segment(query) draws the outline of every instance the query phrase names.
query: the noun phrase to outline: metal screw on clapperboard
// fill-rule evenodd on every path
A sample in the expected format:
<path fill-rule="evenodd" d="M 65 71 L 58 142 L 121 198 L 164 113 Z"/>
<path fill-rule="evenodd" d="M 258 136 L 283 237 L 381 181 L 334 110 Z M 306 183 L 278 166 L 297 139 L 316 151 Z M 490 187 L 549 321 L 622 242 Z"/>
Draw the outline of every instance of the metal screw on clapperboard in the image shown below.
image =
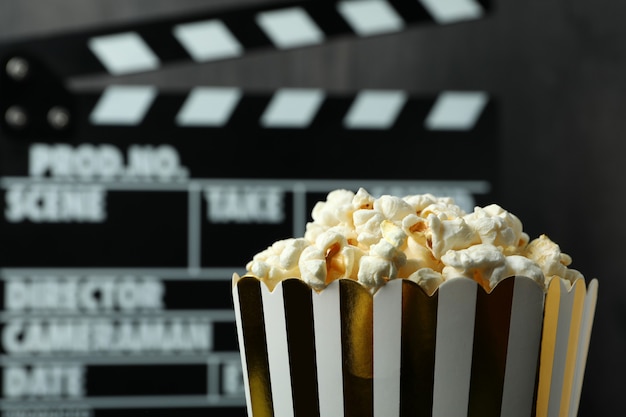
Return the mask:
<path fill-rule="evenodd" d="M 28 76 L 30 68 L 28 61 L 21 57 L 13 57 L 8 60 L 5 67 L 5 71 L 8 77 L 9 77 L 16 82 L 23 82 Z M 20 129 L 26 126 L 28 122 L 28 116 L 25 110 L 20 106 L 15 105 L 8 108 L 5 113 L 5 122 L 11 127 L 15 129 Z"/>

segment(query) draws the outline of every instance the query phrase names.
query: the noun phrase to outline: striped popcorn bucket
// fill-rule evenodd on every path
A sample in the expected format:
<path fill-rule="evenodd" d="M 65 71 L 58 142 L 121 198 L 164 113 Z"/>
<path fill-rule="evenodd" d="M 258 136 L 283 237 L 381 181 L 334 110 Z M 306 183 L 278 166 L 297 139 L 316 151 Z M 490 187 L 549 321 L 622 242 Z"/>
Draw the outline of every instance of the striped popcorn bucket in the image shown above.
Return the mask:
<path fill-rule="evenodd" d="M 233 276 L 233 295 L 249 416 L 389 417 L 393 416 L 480 417 L 576 416 L 596 304 L 598 283 L 594 278 L 587 287 L 581 279 L 570 288 L 557 279 L 552 280 L 547 292 L 531 279 L 524 277 L 510 277 L 501 282 L 489 294 L 473 280 L 462 278 L 445 281 L 431 297 L 415 283 L 400 279 L 391 281 L 373 295 L 357 282 L 346 279 L 336 280 L 318 294 L 299 279 L 284 280 L 271 291 L 258 278 Z"/>

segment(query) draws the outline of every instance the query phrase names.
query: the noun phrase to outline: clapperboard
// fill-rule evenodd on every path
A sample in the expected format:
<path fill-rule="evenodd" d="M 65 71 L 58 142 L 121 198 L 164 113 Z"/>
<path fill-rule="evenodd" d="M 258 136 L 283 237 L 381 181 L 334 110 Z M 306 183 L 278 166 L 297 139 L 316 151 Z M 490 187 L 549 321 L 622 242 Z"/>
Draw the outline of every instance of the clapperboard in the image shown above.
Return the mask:
<path fill-rule="evenodd" d="M 88 416 L 111 416 L 139 412 L 154 416 L 186 415 L 245 416 L 241 371 L 230 292 L 232 272 L 242 272 L 249 258 L 276 240 L 303 234 L 313 205 L 333 189 L 366 187 L 373 195 L 423 193 L 451 195 L 466 209 L 497 194 L 497 119 L 495 98 L 483 91 L 443 91 L 425 96 L 398 90 L 362 90 L 340 95 L 323 89 L 286 88 L 264 93 L 246 91 L 239 87 L 198 86 L 185 91 L 163 91 L 151 85 L 116 85 L 114 77 L 157 70 L 173 64 L 204 64 L 248 54 L 304 48 L 347 37 L 365 43 L 367 38 L 395 33 L 421 25 L 440 26 L 484 18 L 492 12 L 488 0 L 314 0 L 182 16 L 42 37 L 0 45 L 0 182 L 2 203 L 0 265 L 0 364 L 2 368 L 0 409 L 3 416 Z M 68 79 L 89 74 L 108 74 L 112 82 L 100 91 L 75 91 L 68 87 Z M 403 164 L 389 164 L 389 155 L 403 152 Z M 360 169 L 346 166 L 347 158 Z"/>

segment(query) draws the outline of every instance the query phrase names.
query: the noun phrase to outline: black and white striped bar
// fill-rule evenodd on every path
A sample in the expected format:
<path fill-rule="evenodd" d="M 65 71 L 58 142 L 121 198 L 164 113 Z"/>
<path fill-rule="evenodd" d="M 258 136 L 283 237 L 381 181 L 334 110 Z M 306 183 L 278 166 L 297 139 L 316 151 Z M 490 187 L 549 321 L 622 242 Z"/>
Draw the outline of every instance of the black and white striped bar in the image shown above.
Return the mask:
<path fill-rule="evenodd" d="M 199 87 L 185 93 L 160 92 L 151 87 L 124 87 L 114 86 L 99 94 L 80 96 L 82 104 L 74 136 L 99 141 L 136 141 L 138 137 L 169 143 L 178 149 L 186 166 L 197 176 L 205 177 L 244 176 L 253 177 L 261 174 L 253 167 L 263 164 L 263 177 L 307 176 L 310 172 L 303 173 L 303 163 L 323 164 L 325 173 L 330 178 L 345 178 L 346 154 L 354 161 L 368 161 L 382 167 L 381 154 L 375 151 L 384 143 L 390 157 L 403 155 L 404 162 L 396 165 L 393 171 L 396 178 L 445 179 L 471 178 L 476 179 L 494 178 L 498 162 L 497 103 L 485 91 L 445 91 L 431 96 L 411 95 L 401 90 L 365 90 L 349 95 L 338 95 L 316 89 L 281 89 L 266 95 L 246 94 L 236 88 Z M 217 142 L 224 158 L 229 158 L 238 165 L 237 173 L 212 170 L 205 157 L 199 168 L 183 155 L 215 154 Z M 306 149 L 306 161 L 293 157 L 295 149 Z M 384 175 L 379 168 L 377 176 Z M 355 172 L 351 176 L 363 175 Z"/>
<path fill-rule="evenodd" d="M 347 154 L 354 161 L 382 162 L 380 153 L 374 151 L 384 143 L 390 157 L 403 155 L 404 162 L 395 164 L 394 173 L 395 178 L 444 179 L 482 179 L 495 177 L 498 163 L 498 103 L 486 91 L 446 91 L 432 95 L 414 95 L 402 90 L 365 90 L 350 94 L 339 95 L 317 89 L 282 89 L 266 94 L 248 94 L 237 88 L 198 87 L 181 93 L 162 91 L 146 86 L 113 86 L 101 92 L 77 95 L 78 105 L 72 137 L 123 146 L 139 140 L 174 146 L 181 155 L 182 162 L 197 177 L 251 177 L 279 178 L 314 174 L 303 169 L 303 163 L 323 163 L 327 178 L 344 178 Z M 238 165 L 227 168 L 228 173 L 207 162 L 206 156 L 219 154 Z M 306 161 L 293 157 L 295 149 L 306 149 Z M 193 162 L 203 151 L 205 156 L 197 169 Z M 263 165 L 263 175 L 253 168 Z M 378 168 L 377 176 L 383 175 Z"/>
<path fill-rule="evenodd" d="M 502 282 L 489 294 L 473 281 L 463 278 L 446 281 L 431 297 L 413 283 L 403 280 L 391 281 L 373 296 L 363 287 L 351 280 L 337 280 L 318 294 L 296 279 L 282 281 L 271 291 L 256 278 L 234 276 L 233 290 L 249 415 L 294 416 L 305 410 L 312 416 L 405 416 L 414 415 L 438 417 L 476 416 L 489 417 L 529 417 L 535 415 L 543 417 L 575 416 L 580 379 L 583 370 L 597 293 L 597 281 L 592 280 L 587 288 L 580 280 L 570 290 L 554 279 L 545 297 L 544 289 L 526 277 L 512 277 Z"/>
<path fill-rule="evenodd" d="M 185 93 L 160 92 L 153 86 L 119 86 L 107 87 L 101 94 L 88 94 L 86 101 L 95 101 L 88 115 L 89 123 L 94 126 L 147 127 L 149 121 L 164 123 L 160 128 L 166 127 L 193 128 L 222 128 L 232 126 L 236 114 L 246 114 L 250 119 L 240 121 L 245 126 L 256 126 L 269 129 L 303 129 L 314 128 L 316 124 L 326 124 L 333 122 L 335 128 L 350 130 L 389 130 L 408 122 L 428 131 L 470 131 L 475 127 L 489 101 L 489 93 L 482 91 L 445 91 L 430 97 L 412 97 L 404 90 L 363 90 L 353 95 L 337 96 L 320 89 L 288 88 L 280 89 L 266 96 L 247 95 L 238 87 L 197 87 Z"/>
<path fill-rule="evenodd" d="M 119 75 L 156 70 L 171 62 L 206 62 L 239 57 L 257 49 L 272 49 L 283 50 L 322 44 L 338 36 L 368 37 L 398 32 L 418 24 L 447 24 L 484 18 L 491 9 L 489 0 L 450 0 L 443 2 L 436 0 L 328 0 L 324 1 L 300 1 L 288 3 L 273 3 L 246 9 L 223 10 L 117 26 L 78 33 L 72 33 L 32 40 L 11 47 L 13 54 L 39 57 L 61 78 L 84 74 L 105 72 L 111 75 Z"/>

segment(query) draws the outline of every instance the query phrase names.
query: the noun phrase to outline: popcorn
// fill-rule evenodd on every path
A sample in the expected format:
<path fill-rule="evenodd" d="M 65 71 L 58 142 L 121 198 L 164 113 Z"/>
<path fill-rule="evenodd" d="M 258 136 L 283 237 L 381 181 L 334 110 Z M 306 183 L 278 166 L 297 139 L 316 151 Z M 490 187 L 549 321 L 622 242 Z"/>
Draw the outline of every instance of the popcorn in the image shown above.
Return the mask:
<path fill-rule="evenodd" d="M 325 285 L 327 273 L 325 255 L 317 248 L 313 246 L 309 246 L 303 250 L 302 254 L 299 261 L 299 266 L 302 280 L 304 281 L 316 290 L 323 289 Z"/>
<path fill-rule="evenodd" d="M 539 266 L 531 260 L 519 255 L 506 256 L 507 276 L 525 276 L 534 280 L 540 284 L 545 284 L 547 287 L 547 283 L 544 277 L 543 272 Z M 495 282 L 492 286 L 495 286 Z"/>
<path fill-rule="evenodd" d="M 334 190 L 328 194 L 326 202 L 318 202 L 312 210 L 312 217 L 314 221 L 330 226 L 334 226 L 343 222 L 350 222 L 351 215 L 353 211 L 352 204 L 354 193 L 347 190 Z"/>
<path fill-rule="evenodd" d="M 461 250 L 456 251 L 450 250 L 441 258 L 445 266 L 442 272 L 444 280 L 459 277 L 464 277 L 472 279 L 487 288 L 493 287 L 498 282 L 507 276 L 506 257 L 499 249 L 492 245 L 488 244 L 477 244 Z"/>
<path fill-rule="evenodd" d="M 497 205 L 493 204 L 482 208 L 477 206 L 473 213 L 464 216 L 464 220 L 476 231 L 482 243 L 486 243 L 502 247 L 504 251 L 515 252 L 518 248 L 527 244 L 529 239 L 527 234 L 522 231 L 522 223 L 518 218 Z"/>
<path fill-rule="evenodd" d="M 429 214 L 426 220 L 429 229 L 426 233 L 428 245 L 435 257 L 439 259 L 450 250 L 455 250 L 464 248 L 480 242 L 477 233 L 461 218 L 456 218 L 448 220 L 442 220 L 434 214 Z"/>
<path fill-rule="evenodd" d="M 597 279 L 586 284 L 581 273 L 569 267 L 573 260 L 545 235 L 531 241 L 518 218 L 494 203 L 466 213 L 450 199 L 424 194 L 400 198 L 386 195 L 376 199 L 362 188 L 357 191 L 335 190 L 313 208 L 313 221 L 307 224 L 304 237 L 281 240 L 254 256 L 247 266 L 247 276 L 233 275 L 233 296 L 248 415 L 374 415 L 389 416 L 405 414 L 539 416 L 576 414 L 597 298 Z"/>
<path fill-rule="evenodd" d="M 296 239 L 291 238 L 276 242 L 265 250 L 255 255 L 252 260 L 247 264 L 246 268 L 252 274 L 260 277 L 264 277 L 268 285 L 272 287 L 282 280 L 286 278 L 299 275 L 297 264 L 303 249 L 310 244 L 303 238 Z"/>
<path fill-rule="evenodd" d="M 426 291 L 431 293 L 445 280 L 462 277 L 475 280 L 489 291 L 505 278 L 515 275 L 527 276 L 546 288 L 555 276 L 569 284 L 584 278 L 579 271 L 568 268 L 573 260 L 545 235 L 531 241 L 517 217 L 496 204 L 476 208 L 468 215 L 448 197 L 437 197 L 431 194 L 411 195 L 402 198 L 388 195 L 375 198 L 361 187 L 356 193 L 348 190 L 335 190 L 329 193 L 326 200 L 315 204 L 312 213 L 313 221 L 307 224 L 304 237 L 281 240 L 255 256 L 246 266 L 248 273 L 265 281 L 271 288 L 285 278 L 299 277 L 317 291 L 324 289 L 330 282 L 342 278 L 357 280 L 373 292 L 390 280 L 409 279 L 419 284 Z"/>
<path fill-rule="evenodd" d="M 401 199 L 402 198 L 386 195 L 384 195 L 374 201 L 374 211 L 380 212 L 386 219 L 399 221 L 406 216 L 414 213 L 413 208 L 408 203 Z"/>
<path fill-rule="evenodd" d="M 567 273 L 567 266 L 571 264 L 572 260 L 568 255 L 561 253 L 559 246 L 553 242 L 545 235 L 541 235 L 540 237 L 532 241 L 525 249 L 525 255 L 540 265 L 544 275 L 547 276 L 552 276 L 554 275 L 564 277 Z"/>
<path fill-rule="evenodd" d="M 434 293 L 434 292 L 443 281 L 441 273 L 435 271 L 430 268 L 422 268 L 409 275 L 408 279 L 416 283 L 426 291 L 426 293 L 430 295 Z"/>
<path fill-rule="evenodd" d="M 357 210 L 353 215 L 355 230 L 357 234 L 357 239 L 360 244 L 367 247 L 381 239 L 382 235 L 382 231 L 380 230 L 380 226 L 385 219 L 383 215 L 373 210 Z"/>

